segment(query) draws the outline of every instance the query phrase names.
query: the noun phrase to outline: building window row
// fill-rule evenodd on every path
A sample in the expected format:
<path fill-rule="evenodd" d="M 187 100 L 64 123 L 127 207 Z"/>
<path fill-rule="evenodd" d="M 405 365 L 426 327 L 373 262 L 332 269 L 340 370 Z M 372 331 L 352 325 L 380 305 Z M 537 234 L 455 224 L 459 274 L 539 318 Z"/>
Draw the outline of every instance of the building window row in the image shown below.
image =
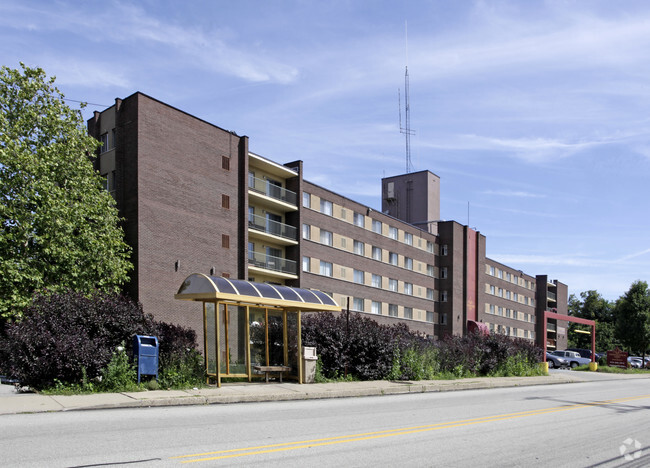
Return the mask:
<path fill-rule="evenodd" d="M 417 265 L 417 271 L 422 272 L 424 263 L 414 261 L 411 257 L 404 256 L 400 265 L 400 255 L 395 252 L 388 251 L 387 263 L 391 265 L 404 268 L 414 272 Z M 321 244 L 337 248 L 334 244 L 334 233 L 324 229 L 320 229 L 319 240 Z M 352 245 L 352 252 L 357 255 L 366 256 L 366 244 L 357 240 L 353 240 Z M 371 246 L 371 259 L 379 261 L 383 261 L 384 250 L 376 246 Z M 303 224 L 302 229 L 302 233 L 303 239 L 311 240 L 314 235 L 312 232 L 312 226 L 307 224 Z M 339 237 L 337 241 L 340 245 L 340 249 L 347 249 L 349 239 L 345 237 Z M 426 276 L 435 277 L 435 266 L 428 264 L 426 266 Z"/>
<path fill-rule="evenodd" d="M 532 291 L 535 291 L 536 287 L 535 281 L 532 281 L 515 274 L 511 273 L 507 271 L 496 267 L 492 265 L 486 265 L 486 274 L 506 281 L 519 286 L 523 287 Z"/>
<path fill-rule="evenodd" d="M 376 315 L 381 315 L 386 314 L 390 317 L 402 317 L 400 318 L 414 320 L 416 310 L 419 317 L 424 316 L 427 322 L 434 322 L 434 311 L 418 311 L 411 307 L 406 306 L 402 307 L 391 303 L 386 304 L 381 302 L 358 297 L 353 297 L 351 303 L 351 310 L 359 312 L 365 312 L 368 310 L 366 306 L 369 301 L 369 312 Z M 400 308 L 402 312 L 400 315 Z"/>
<path fill-rule="evenodd" d="M 519 303 L 530 306 L 535 306 L 535 302 L 534 298 L 493 285 L 486 284 L 485 292 L 491 295 L 507 299 Z"/>
<path fill-rule="evenodd" d="M 307 256 L 303 256 L 302 261 L 302 269 L 304 272 L 317 273 L 321 275 L 349 281 L 347 277 L 347 268 L 342 266 L 337 266 L 339 274 L 335 275 L 335 265 L 330 262 L 322 260 L 316 260 L 320 263 L 314 263 L 314 259 Z M 387 291 L 428 299 L 427 300 L 435 300 L 435 290 L 432 288 L 424 288 L 421 286 L 414 286 L 414 284 L 409 282 L 403 282 L 401 291 L 399 287 L 399 279 L 387 278 Z M 368 272 L 352 268 L 352 281 L 357 284 L 373 287 L 379 289 L 384 289 L 384 277 L 378 274 L 370 273 L 370 283 L 366 282 Z M 442 302 L 446 302 L 446 291 L 442 293 Z"/>
<path fill-rule="evenodd" d="M 521 321 L 534 324 L 536 322 L 535 315 L 515 310 L 516 309 L 505 308 L 501 306 L 497 306 L 493 304 L 486 304 L 485 311 L 488 314 L 494 315 Z"/>
<path fill-rule="evenodd" d="M 335 206 L 331 201 L 319 198 L 319 206 L 314 206 L 315 209 L 319 209 L 320 213 L 330 216 L 336 217 L 346 222 L 350 222 L 345 208 L 340 207 L 340 218 L 337 216 Z M 426 245 L 423 239 L 419 237 L 416 246 L 414 240 L 414 234 L 403 231 L 404 236 L 402 242 L 410 246 L 415 246 L 430 253 L 435 254 L 435 242 L 426 239 Z M 371 227 L 372 232 L 382 235 L 386 235 L 388 238 L 399 241 L 400 237 L 399 234 L 400 230 L 396 227 L 387 225 L 387 233 L 384 233 L 384 223 L 372 218 Z M 358 212 L 353 212 L 351 222 L 356 226 L 366 229 L 366 216 Z M 308 192 L 303 192 L 303 207 L 312 209 L 312 195 Z"/>
<path fill-rule="evenodd" d="M 520 329 L 499 324 L 487 323 L 491 333 L 496 333 L 512 337 L 518 338 L 522 338 L 531 340 L 535 340 L 535 332 L 531 330 L 524 329 Z"/>

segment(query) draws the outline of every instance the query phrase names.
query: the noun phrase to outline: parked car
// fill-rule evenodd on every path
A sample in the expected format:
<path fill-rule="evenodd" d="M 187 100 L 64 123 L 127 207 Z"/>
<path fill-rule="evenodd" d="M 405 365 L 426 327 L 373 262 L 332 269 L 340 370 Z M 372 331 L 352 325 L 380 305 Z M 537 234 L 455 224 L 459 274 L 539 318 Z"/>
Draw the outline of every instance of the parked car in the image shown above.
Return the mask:
<path fill-rule="evenodd" d="M 551 354 L 557 356 L 564 358 L 568 362 L 570 367 L 573 368 L 577 367 L 581 365 L 588 365 L 591 361 L 591 359 L 581 357 L 578 352 L 565 350 L 566 351 L 552 351 Z"/>
<path fill-rule="evenodd" d="M 591 350 L 587 349 L 575 348 L 569 348 L 565 350 L 568 351 L 572 351 L 577 352 L 579 353 L 581 357 L 590 359 L 591 361 L 592 354 Z M 596 353 L 596 361 L 602 357 L 604 353 Z"/>
<path fill-rule="evenodd" d="M 643 361 L 641 357 L 631 356 L 632 357 L 628 357 L 628 361 L 629 367 L 634 368 L 639 368 L 639 369 L 644 367 Z"/>
<path fill-rule="evenodd" d="M 548 352 L 546 354 L 546 362 L 548 363 L 548 367 L 551 368 L 564 368 L 569 367 L 569 363 L 564 358 L 557 356 L 553 355 Z"/>

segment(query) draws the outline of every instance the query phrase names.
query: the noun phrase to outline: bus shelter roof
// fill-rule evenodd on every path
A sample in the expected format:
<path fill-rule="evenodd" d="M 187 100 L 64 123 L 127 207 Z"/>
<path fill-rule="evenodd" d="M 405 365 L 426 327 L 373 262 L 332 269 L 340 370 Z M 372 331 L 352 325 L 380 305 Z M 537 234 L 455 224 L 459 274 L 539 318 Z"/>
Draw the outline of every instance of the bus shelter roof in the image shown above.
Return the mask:
<path fill-rule="evenodd" d="M 341 307 L 327 294 L 321 291 L 246 281 L 194 273 L 186 278 L 175 295 L 175 299 L 199 301 L 216 301 L 260 306 L 265 307 L 280 307 L 288 310 L 305 311 L 340 311 Z"/>

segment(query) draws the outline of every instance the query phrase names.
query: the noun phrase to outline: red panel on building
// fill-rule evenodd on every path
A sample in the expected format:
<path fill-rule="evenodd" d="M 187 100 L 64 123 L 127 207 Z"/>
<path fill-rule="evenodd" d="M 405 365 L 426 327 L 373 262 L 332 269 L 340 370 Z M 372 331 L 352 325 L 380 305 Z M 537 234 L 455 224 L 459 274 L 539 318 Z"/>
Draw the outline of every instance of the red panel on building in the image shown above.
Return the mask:
<path fill-rule="evenodd" d="M 477 311 L 476 309 L 478 293 L 477 288 L 477 265 L 478 253 L 477 232 L 471 229 L 467 228 L 466 245 L 467 258 L 466 261 L 466 320 L 477 321 Z"/>

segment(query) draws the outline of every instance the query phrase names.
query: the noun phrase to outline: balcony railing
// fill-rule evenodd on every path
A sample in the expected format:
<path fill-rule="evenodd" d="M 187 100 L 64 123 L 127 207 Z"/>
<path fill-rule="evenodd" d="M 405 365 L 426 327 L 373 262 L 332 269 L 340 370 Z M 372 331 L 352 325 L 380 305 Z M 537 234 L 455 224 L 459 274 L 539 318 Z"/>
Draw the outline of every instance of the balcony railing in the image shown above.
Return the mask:
<path fill-rule="evenodd" d="M 274 221 L 258 215 L 254 215 L 250 214 L 248 220 L 249 228 L 269 234 L 277 236 L 294 241 L 297 240 L 297 228 L 280 222 Z"/>
<path fill-rule="evenodd" d="M 295 261 L 290 260 L 280 257 L 271 256 L 260 252 L 252 252 L 248 251 L 248 261 L 249 265 L 268 270 L 275 271 L 287 274 L 296 275 L 297 273 L 297 265 Z"/>
<path fill-rule="evenodd" d="M 274 184 L 267 180 L 260 179 L 255 177 L 249 177 L 249 189 L 269 197 L 295 206 L 297 203 L 297 194 L 278 185 Z"/>
<path fill-rule="evenodd" d="M 556 301 L 556 297 L 557 299 L 556 293 L 548 291 L 547 293 L 547 297 L 549 301 L 557 302 Z"/>

